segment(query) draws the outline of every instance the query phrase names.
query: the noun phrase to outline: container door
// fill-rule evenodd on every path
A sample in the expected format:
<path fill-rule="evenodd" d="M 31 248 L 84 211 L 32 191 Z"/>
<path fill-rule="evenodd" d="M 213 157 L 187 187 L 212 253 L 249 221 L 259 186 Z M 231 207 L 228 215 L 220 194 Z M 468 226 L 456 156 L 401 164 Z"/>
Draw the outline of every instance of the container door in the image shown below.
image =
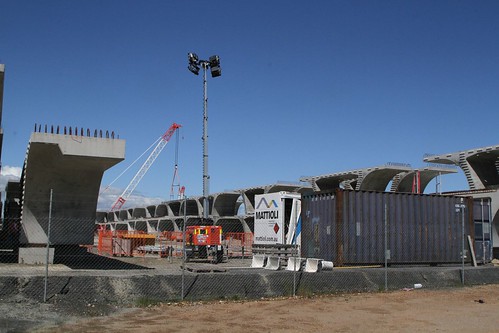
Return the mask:
<path fill-rule="evenodd" d="M 474 200 L 473 214 L 475 234 L 475 254 L 477 262 L 484 264 L 488 263 L 492 260 L 492 256 L 491 225 L 491 198 L 483 198 Z"/>

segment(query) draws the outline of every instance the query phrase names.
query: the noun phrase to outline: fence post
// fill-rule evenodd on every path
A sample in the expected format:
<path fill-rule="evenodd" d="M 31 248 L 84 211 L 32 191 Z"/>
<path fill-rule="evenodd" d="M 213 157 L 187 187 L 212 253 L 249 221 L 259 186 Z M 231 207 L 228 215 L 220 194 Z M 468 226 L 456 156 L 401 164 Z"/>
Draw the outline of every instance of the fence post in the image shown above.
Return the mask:
<path fill-rule="evenodd" d="M 460 204 L 455 204 L 456 212 L 457 213 L 461 212 L 461 238 L 462 243 L 461 256 L 461 278 L 463 286 L 464 286 L 465 282 L 464 271 L 464 266 L 465 246 L 465 238 L 464 215 L 465 207 L 464 200 L 462 197 L 460 200 Z"/>
<path fill-rule="evenodd" d="M 464 270 L 465 254 L 465 225 L 464 220 L 465 220 L 464 216 L 464 212 L 465 208 L 464 204 L 462 204 L 461 208 L 462 236 L 462 281 L 463 287 L 465 284 L 465 274 Z M 461 202 L 463 202 L 463 198 L 461 198 Z"/>
<path fill-rule="evenodd" d="M 44 292 L 44 303 L 46 302 L 47 298 L 47 294 L 48 274 L 48 269 L 50 246 L 50 231 L 51 223 L 52 203 L 52 198 L 53 190 L 51 189 L 50 191 L 49 208 L 48 222 L 47 231 L 47 235 L 46 256 L 45 271 Z"/>
<path fill-rule="evenodd" d="M 388 291 L 388 278 L 387 274 L 388 268 L 387 262 L 388 260 L 388 255 L 387 236 L 387 205 L 385 201 L 384 210 L 384 256 L 385 264 L 384 262 L 385 270 L 384 268 L 385 272 L 384 271 L 385 277 L 385 291 Z"/>
<path fill-rule="evenodd" d="M 297 269 L 296 268 L 296 264 L 298 257 L 298 248 L 297 244 L 294 244 L 293 257 L 294 257 L 293 264 L 294 265 L 293 270 L 293 297 L 296 297 L 296 273 Z M 288 259 L 288 263 L 289 265 L 289 261 Z"/>
<path fill-rule="evenodd" d="M 184 292 L 185 288 L 184 284 L 185 280 L 185 273 L 186 253 L 186 227 L 187 217 L 186 219 L 187 211 L 186 207 L 187 205 L 187 196 L 184 196 L 184 207 L 183 211 L 184 215 L 183 228 L 182 234 L 183 232 L 183 247 L 182 254 L 183 252 L 182 259 L 182 274 L 181 299 L 183 302 L 184 298 Z"/>

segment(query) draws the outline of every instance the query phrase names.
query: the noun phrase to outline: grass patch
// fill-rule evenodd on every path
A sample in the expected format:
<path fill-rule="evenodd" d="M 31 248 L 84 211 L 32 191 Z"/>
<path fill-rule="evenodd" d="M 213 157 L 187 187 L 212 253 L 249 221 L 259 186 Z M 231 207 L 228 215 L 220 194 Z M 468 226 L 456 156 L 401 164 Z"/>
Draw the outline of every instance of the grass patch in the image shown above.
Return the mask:
<path fill-rule="evenodd" d="M 156 299 L 154 299 L 146 297 L 141 297 L 136 300 L 135 305 L 138 307 L 149 307 L 158 305 L 163 302 Z"/>

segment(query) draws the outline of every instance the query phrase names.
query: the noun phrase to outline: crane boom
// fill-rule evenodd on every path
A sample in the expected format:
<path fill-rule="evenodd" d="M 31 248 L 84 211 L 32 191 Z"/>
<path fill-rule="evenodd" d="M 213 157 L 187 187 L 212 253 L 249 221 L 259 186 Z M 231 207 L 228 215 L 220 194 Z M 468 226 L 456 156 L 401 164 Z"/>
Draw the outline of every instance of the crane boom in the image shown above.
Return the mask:
<path fill-rule="evenodd" d="M 151 153 L 122 194 L 116 201 L 112 207 L 111 211 L 117 210 L 121 208 L 133 191 L 159 155 L 163 149 L 165 147 L 176 130 L 182 126 L 178 124 L 173 123 L 167 131 L 162 135 L 161 139 Z"/>

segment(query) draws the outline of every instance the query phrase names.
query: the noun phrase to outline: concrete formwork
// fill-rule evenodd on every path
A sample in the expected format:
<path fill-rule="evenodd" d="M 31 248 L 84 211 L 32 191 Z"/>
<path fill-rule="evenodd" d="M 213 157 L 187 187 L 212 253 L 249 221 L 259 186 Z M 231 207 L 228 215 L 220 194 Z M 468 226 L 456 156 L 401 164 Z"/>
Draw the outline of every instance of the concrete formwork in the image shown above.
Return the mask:
<path fill-rule="evenodd" d="M 74 135 L 34 132 L 31 136 L 25 160 L 21 179 L 22 187 L 22 198 L 21 221 L 22 227 L 20 239 L 21 244 L 46 244 L 47 240 L 49 209 L 52 205 L 51 218 L 50 241 L 52 245 L 75 245 L 94 244 L 93 231 L 95 227 L 97 202 L 102 178 L 104 171 L 124 159 L 125 141 L 119 139 L 83 136 L 75 128 Z M 52 203 L 50 194 L 52 189 Z"/>

